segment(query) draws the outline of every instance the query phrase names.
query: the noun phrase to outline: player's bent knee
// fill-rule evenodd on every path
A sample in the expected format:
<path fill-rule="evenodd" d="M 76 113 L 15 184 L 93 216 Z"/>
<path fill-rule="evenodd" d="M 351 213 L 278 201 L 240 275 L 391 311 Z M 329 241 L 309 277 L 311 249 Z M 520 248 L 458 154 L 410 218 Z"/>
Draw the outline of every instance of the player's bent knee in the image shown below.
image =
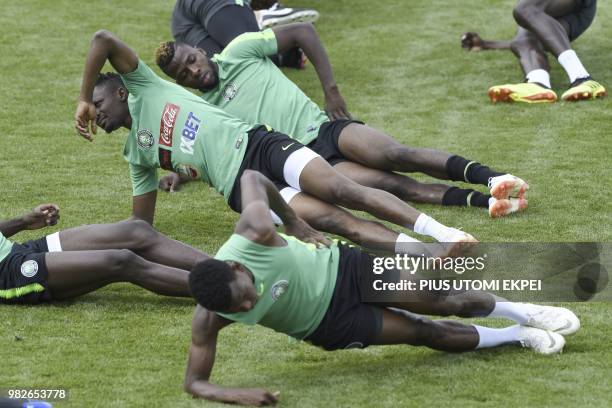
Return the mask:
<path fill-rule="evenodd" d="M 150 224 L 143 220 L 138 219 L 128 221 L 128 225 L 130 237 L 134 248 L 141 248 L 151 244 L 154 240 L 157 235 L 157 233 Z"/>
<path fill-rule="evenodd" d="M 539 11 L 536 7 L 529 3 L 524 1 L 520 1 L 513 9 L 513 17 L 517 23 L 524 28 L 528 28 L 529 21 L 533 15 Z"/>
<path fill-rule="evenodd" d="M 124 277 L 135 269 L 131 267 L 136 263 L 137 258 L 136 254 L 130 250 L 124 249 L 120 249 L 118 250 L 112 250 L 106 251 L 106 261 L 108 268 L 114 275 Z"/>

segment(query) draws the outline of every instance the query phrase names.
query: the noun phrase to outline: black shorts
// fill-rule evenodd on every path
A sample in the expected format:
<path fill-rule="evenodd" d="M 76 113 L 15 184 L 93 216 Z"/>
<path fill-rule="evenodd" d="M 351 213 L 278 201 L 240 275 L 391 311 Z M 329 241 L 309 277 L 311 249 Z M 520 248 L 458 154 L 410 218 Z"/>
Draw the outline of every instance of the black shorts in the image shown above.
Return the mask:
<path fill-rule="evenodd" d="M 324 123 L 320 126 L 317 138 L 315 139 L 306 146 L 323 157 L 329 164 L 333 166 L 338 163 L 349 160 L 339 151 L 338 141 L 340 134 L 345 127 L 352 123 L 365 124 L 362 122 L 357 120 L 340 119 L 336 120 L 330 121 Z"/>
<path fill-rule="evenodd" d="M 228 202 L 231 209 L 237 212 L 241 212 L 241 204 L 240 179 L 244 171 L 248 169 L 258 171 L 267 177 L 276 185 L 279 190 L 288 186 L 284 176 L 284 165 L 290 155 L 305 146 L 286 135 L 269 129 L 264 126 L 259 126 L 249 131 L 248 138 L 248 142 L 243 160 L 240 167 L 230 194 Z"/>
<path fill-rule="evenodd" d="M 382 330 L 382 308 L 361 302 L 360 271 L 368 270 L 371 260 L 371 256 L 356 248 L 340 245 L 340 256 L 336 284 L 329 307 L 321 322 L 315 331 L 304 340 L 330 351 L 338 349 L 357 348 L 365 348 L 374 342 Z"/>
<path fill-rule="evenodd" d="M 597 1 L 595 0 L 579 0 L 576 9 L 571 13 L 560 18 L 569 25 L 569 37 L 570 41 L 574 41 L 576 39 L 589 28 L 593 21 L 596 13 Z"/>
<path fill-rule="evenodd" d="M 48 251 L 46 237 L 26 242 L 22 244 L 14 243 L 10 254 L 0 262 L 0 303 L 13 303 L 34 304 L 52 300 L 47 285 L 47 281 L 48 273 L 45 260 L 45 255 Z"/>

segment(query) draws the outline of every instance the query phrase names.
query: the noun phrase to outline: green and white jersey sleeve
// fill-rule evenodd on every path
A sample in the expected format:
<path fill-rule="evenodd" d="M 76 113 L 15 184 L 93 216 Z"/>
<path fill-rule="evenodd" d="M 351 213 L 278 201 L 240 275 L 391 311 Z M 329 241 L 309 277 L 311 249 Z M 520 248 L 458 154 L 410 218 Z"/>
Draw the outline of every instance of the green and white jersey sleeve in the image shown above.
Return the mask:
<path fill-rule="evenodd" d="M 132 120 L 132 127 L 124 148 L 124 157 L 129 162 L 130 172 L 134 195 L 141 195 L 157 189 L 157 167 L 174 171 L 191 179 L 206 181 L 228 200 L 244 155 L 247 143 L 250 126 L 177 85 L 164 80 L 156 74 L 140 59 L 136 70 L 121 76 L 129 92 L 128 104 Z"/>
<path fill-rule="evenodd" d="M 326 114 L 274 65 L 267 56 L 277 53 L 277 41 L 274 32 L 268 29 L 261 32 L 245 33 L 237 37 L 219 54 L 215 55 L 212 60 L 218 65 L 219 83 L 215 88 L 202 94 L 203 99 L 250 124 L 264 124 L 290 136 L 305 145 L 316 139 L 321 124 L 329 120 Z"/>
<path fill-rule="evenodd" d="M 229 43 L 227 47 L 221 52 L 221 56 L 237 59 L 262 58 L 276 54 L 278 50 L 276 37 L 274 33 L 271 29 L 267 29 L 260 32 L 253 32 L 245 33 L 237 37 Z"/>
<path fill-rule="evenodd" d="M 318 248 L 313 244 L 307 244 L 293 237 L 280 234 L 288 244 L 282 247 L 270 247 L 257 244 L 238 234 L 233 234 L 230 238 L 218 251 L 215 258 L 225 261 L 236 261 L 248 268 L 254 276 L 254 284 L 259 298 L 251 311 L 231 314 L 219 313 L 223 318 L 252 325 L 259 324 L 298 339 L 302 339 L 308 336 L 317 328 L 328 309 L 335 286 L 339 261 L 339 250 L 336 242 L 329 247 Z"/>
<path fill-rule="evenodd" d="M 6 258 L 9 254 L 10 253 L 13 246 L 13 243 L 10 241 L 0 232 L 0 262 Z"/>

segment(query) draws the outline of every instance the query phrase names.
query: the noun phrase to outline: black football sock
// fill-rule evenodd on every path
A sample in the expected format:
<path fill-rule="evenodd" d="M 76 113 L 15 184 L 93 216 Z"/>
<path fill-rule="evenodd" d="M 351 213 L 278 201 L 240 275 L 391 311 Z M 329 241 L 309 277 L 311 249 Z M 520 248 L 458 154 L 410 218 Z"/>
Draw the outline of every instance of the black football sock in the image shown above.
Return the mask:
<path fill-rule="evenodd" d="M 450 187 L 445 193 L 442 199 L 442 206 L 470 206 L 475 207 L 488 208 L 488 201 L 491 196 L 471 189 L 461 189 L 457 187 Z"/>
<path fill-rule="evenodd" d="M 449 158 L 446 164 L 446 171 L 450 180 L 457 181 L 462 181 L 474 184 L 480 184 L 488 186 L 489 178 L 506 174 L 493 171 L 489 167 L 481 165 L 480 163 L 474 161 L 470 161 L 460 156 L 454 155 Z"/>

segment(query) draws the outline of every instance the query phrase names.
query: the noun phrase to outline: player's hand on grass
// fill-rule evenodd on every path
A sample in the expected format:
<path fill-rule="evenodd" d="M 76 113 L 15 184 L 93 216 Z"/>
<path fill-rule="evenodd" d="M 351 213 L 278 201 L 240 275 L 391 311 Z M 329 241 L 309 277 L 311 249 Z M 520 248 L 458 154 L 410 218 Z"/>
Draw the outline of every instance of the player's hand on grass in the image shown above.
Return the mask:
<path fill-rule="evenodd" d="M 172 172 L 160 178 L 159 183 L 159 189 L 165 191 L 169 192 L 173 192 L 177 191 L 180 187 L 181 181 L 180 176 L 176 173 Z"/>
<path fill-rule="evenodd" d="M 480 51 L 482 48 L 483 42 L 481 38 L 478 33 L 472 32 L 467 32 L 462 35 L 461 40 L 461 47 L 469 51 Z"/>
<path fill-rule="evenodd" d="M 90 141 L 93 141 L 92 134 L 96 134 L 97 130 L 96 120 L 97 114 L 96 108 L 93 103 L 80 100 L 78 103 L 75 115 L 75 127 L 78 133 L 84 138 Z M 91 126 L 91 132 L 89 131 Z"/>
<path fill-rule="evenodd" d="M 344 100 L 337 87 L 334 86 L 326 91 L 325 96 L 325 111 L 328 116 L 331 120 L 344 119 L 352 119 L 351 115 L 348 111 L 346 103 Z"/>
<path fill-rule="evenodd" d="M 241 389 L 239 390 L 234 390 L 235 395 L 231 398 L 236 404 L 254 406 L 269 406 L 274 405 L 278 402 L 278 398 L 281 392 L 276 392 L 272 393 L 263 389 Z"/>
<path fill-rule="evenodd" d="M 330 246 L 331 242 L 325 235 L 318 231 L 313 228 L 303 220 L 299 218 L 294 219 L 296 220 L 289 224 L 285 224 L 285 232 L 289 235 L 295 236 L 295 237 L 304 242 L 314 244 L 318 246 L 321 244 L 328 247 Z"/>
<path fill-rule="evenodd" d="M 23 216 L 23 221 L 27 229 L 32 230 L 44 228 L 44 227 L 56 225 L 60 217 L 59 212 L 59 207 L 54 204 L 42 204 L 37 206 L 33 211 Z"/>

